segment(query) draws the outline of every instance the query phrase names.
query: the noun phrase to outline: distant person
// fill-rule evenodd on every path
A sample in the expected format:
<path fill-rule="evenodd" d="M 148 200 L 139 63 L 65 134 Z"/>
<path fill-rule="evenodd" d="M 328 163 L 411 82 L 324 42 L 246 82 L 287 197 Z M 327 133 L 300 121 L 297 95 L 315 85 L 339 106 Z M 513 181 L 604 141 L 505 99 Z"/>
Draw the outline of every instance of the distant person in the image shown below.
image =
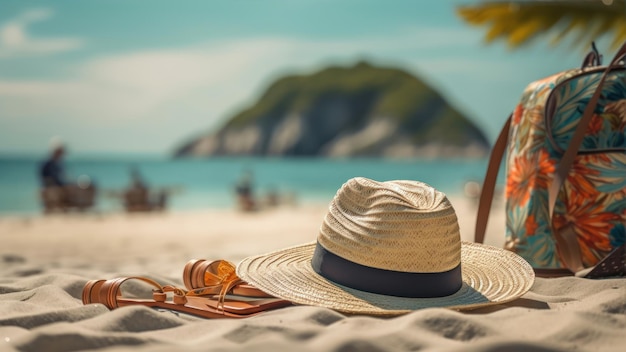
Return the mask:
<path fill-rule="evenodd" d="M 244 211 L 250 211 L 255 210 L 256 204 L 253 193 L 253 178 L 251 170 L 245 170 L 239 179 L 235 188 L 237 196 L 239 208 Z"/>
<path fill-rule="evenodd" d="M 152 194 L 147 184 L 136 167 L 132 167 L 130 171 L 131 182 L 124 194 L 125 207 L 128 212 L 147 211 L 160 211 L 164 210 L 167 202 L 167 191 L 163 190 Z"/>
<path fill-rule="evenodd" d="M 141 176 L 137 168 L 132 168 L 131 171 L 131 189 L 147 190 L 149 188 L 148 187 Z"/>
<path fill-rule="evenodd" d="M 65 153 L 65 147 L 57 140 L 53 141 L 50 154 L 44 162 L 40 165 L 39 174 L 41 185 L 40 197 L 45 213 L 57 211 L 67 211 L 70 207 L 70 199 L 69 192 L 65 190 L 67 182 L 65 177 L 62 159 Z"/>
<path fill-rule="evenodd" d="M 50 156 L 42 164 L 40 170 L 40 178 L 43 187 L 64 187 L 67 183 L 65 177 L 62 159 L 65 153 L 65 148 L 63 144 L 59 142 L 54 142 Z"/>
<path fill-rule="evenodd" d="M 128 211 L 146 211 L 150 210 L 151 206 L 149 199 L 149 194 L 148 187 L 143 180 L 137 168 L 133 167 L 130 171 L 130 175 L 131 181 L 129 186 L 125 192 L 124 196 L 126 209 Z"/>
<path fill-rule="evenodd" d="M 93 206 L 96 189 L 94 184 L 88 176 L 82 174 L 77 183 L 68 181 L 64 171 L 63 158 L 66 152 L 64 144 L 57 140 L 52 141 L 51 152 L 49 156 L 41 165 L 39 171 L 39 175 L 42 188 L 40 194 L 45 212 L 60 211 L 66 211 L 71 209 L 75 209 L 81 211 Z"/>

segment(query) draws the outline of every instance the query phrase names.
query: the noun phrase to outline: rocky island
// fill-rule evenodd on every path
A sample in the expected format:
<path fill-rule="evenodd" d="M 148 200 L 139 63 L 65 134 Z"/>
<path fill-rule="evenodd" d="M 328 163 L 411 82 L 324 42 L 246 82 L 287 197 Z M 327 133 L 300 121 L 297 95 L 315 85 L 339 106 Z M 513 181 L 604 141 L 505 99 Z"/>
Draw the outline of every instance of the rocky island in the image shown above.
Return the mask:
<path fill-rule="evenodd" d="M 416 77 L 400 69 L 376 67 L 365 62 L 361 62 L 351 67 L 330 67 L 309 75 L 293 75 L 277 80 L 266 90 L 255 104 L 237 113 L 215 132 L 191 140 L 174 152 L 177 157 L 194 156 L 205 157 L 212 156 L 369 157 L 418 158 L 453 157 L 484 157 L 489 152 L 489 144 L 483 132 L 465 116 L 449 104 L 443 96 Z"/>

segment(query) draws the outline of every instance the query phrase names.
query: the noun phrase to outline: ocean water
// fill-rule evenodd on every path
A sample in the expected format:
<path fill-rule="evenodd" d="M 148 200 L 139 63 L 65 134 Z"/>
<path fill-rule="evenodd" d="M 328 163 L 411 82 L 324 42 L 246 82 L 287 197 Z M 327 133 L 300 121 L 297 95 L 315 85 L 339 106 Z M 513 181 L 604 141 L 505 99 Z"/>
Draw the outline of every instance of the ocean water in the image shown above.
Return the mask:
<path fill-rule="evenodd" d="M 96 210 L 106 212 L 122 211 L 123 207 L 119 199 L 110 194 L 122 190 L 130 184 L 130 170 L 135 167 L 151 188 L 167 188 L 175 190 L 168 199 L 168 210 L 180 210 L 235 207 L 234 188 L 238 179 L 247 169 L 253 176 L 255 195 L 262 196 L 273 189 L 280 194 L 291 194 L 297 203 L 328 203 L 342 184 L 350 178 L 359 176 L 381 181 L 402 179 L 423 181 L 450 195 L 462 194 L 466 181 L 482 181 L 486 168 L 487 161 L 483 159 L 453 160 L 326 159 L 322 158 L 287 159 L 281 158 L 222 158 L 200 159 L 173 159 L 156 157 L 101 157 L 75 157 L 65 160 L 65 171 L 68 178 L 74 180 L 87 176 L 97 187 Z M 42 159 L 35 157 L 0 156 L 0 214 L 35 214 L 41 212 L 38 194 L 39 189 L 38 170 Z"/>

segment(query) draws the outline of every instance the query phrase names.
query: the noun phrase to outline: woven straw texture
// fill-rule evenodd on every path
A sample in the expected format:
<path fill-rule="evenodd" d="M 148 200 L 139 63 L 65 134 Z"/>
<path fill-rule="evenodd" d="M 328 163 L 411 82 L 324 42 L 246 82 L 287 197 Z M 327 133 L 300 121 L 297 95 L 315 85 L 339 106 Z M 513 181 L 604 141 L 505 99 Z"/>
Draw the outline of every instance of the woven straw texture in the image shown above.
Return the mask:
<path fill-rule="evenodd" d="M 424 183 L 413 181 L 398 181 L 378 182 L 360 177 L 351 179 L 342 186 L 330 204 L 328 212 L 322 224 L 318 238 L 319 243 L 331 252 L 345 259 L 359 264 L 381 269 L 405 272 L 441 272 L 451 270 L 460 263 L 460 235 L 457 217 L 453 208 L 444 194 Z"/>
<path fill-rule="evenodd" d="M 456 214 L 445 194 L 424 183 L 413 181 L 398 181 L 378 182 L 364 178 L 355 178 L 348 181 L 340 188 L 332 201 L 320 229 L 317 240 L 325 249 L 340 257 L 365 266 L 388 270 L 415 273 L 433 273 L 447 271 L 461 263 L 463 282 L 461 289 L 453 295 L 435 298 L 405 298 L 364 292 L 333 283 L 316 273 L 310 265 L 316 242 L 244 259 L 237 268 L 237 273 L 242 279 L 275 296 L 301 304 L 322 306 L 347 313 L 379 315 L 394 315 L 429 307 L 447 307 L 457 309 L 465 309 L 506 302 L 517 298 L 526 292 L 534 282 L 534 272 L 526 261 L 514 253 L 490 246 L 461 242 Z"/>
<path fill-rule="evenodd" d="M 315 246 L 315 242 L 308 244 L 290 248 L 269 254 L 246 258 L 237 266 L 237 274 L 244 280 L 277 297 L 289 300 L 297 304 L 310 305 L 325 307 L 349 314 L 390 315 L 404 314 L 414 310 L 433 307 L 445 307 L 458 310 L 478 308 L 484 306 L 504 303 L 516 299 L 528 291 L 534 282 L 534 272 L 528 263 L 521 257 L 513 253 L 499 248 L 473 243 L 462 242 L 461 253 L 463 286 L 456 294 L 438 298 L 406 298 L 374 294 L 356 290 L 333 283 L 314 272 L 310 264 Z"/>

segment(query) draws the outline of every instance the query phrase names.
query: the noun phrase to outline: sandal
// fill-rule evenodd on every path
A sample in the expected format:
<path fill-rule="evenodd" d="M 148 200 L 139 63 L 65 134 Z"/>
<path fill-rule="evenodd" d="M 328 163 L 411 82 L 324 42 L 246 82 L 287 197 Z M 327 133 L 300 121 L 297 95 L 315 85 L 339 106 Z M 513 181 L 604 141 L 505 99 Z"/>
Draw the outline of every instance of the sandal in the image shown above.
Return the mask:
<path fill-rule="evenodd" d="M 84 304 L 95 303 L 101 303 L 110 309 L 132 305 L 141 305 L 149 307 L 165 309 L 194 315 L 206 318 L 243 318 L 258 314 L 264 311 L 279 308 L 286 306 L 285 302 L 290 302 L 278 299 L 244 300 L 227 299 L 223 297 L 192 295 L 179 288 L 170 285 L 162 286 L 154 280 L 142 277 L 125 277 L 108 280 L 91 280 L 85 284 L 82 294 L 82 300 Z M 128 280 L 138 280 L 154 286 L 152 300 L 148 299 L 126 298 L 122 297 L 121 285 Z M 167 293 L 173 293 L 172 301 L 167 301 Z"/>
<path fill-rule="evenodd" d="M 193 292 L 204 295 L 212 293 L 224 296 L 228 293 L 239 296 L 250 297 L 276 298 L 247 283 L 240 279 L 236 274 L 235 266 L 231 263 L 225 260 L 208 261 L 203 259 L 192 259 L 185 266 L 183 274 L 183 281 L 187 289 Z"/>

